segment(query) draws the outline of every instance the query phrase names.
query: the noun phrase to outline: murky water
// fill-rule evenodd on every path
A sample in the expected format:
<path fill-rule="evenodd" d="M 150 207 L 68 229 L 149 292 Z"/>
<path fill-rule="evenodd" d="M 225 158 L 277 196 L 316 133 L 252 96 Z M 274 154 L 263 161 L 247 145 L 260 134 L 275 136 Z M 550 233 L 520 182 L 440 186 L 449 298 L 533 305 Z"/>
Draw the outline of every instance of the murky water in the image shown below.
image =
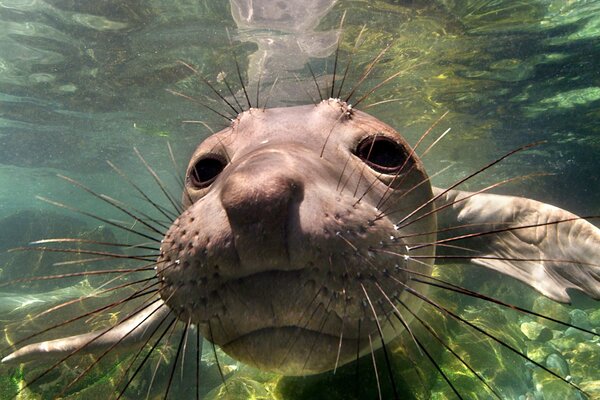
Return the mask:
<path fill-rule="evenodd" d="M 120 220 L 124 216 L 55 175 L 64 174 L 128 203 L 146 207 L 128 185 L 118 179 L 106 160 L 112 161 L 158 197 L 159 193 L 134 151 L 135 147 L 177 194 L 177 177 L 199 140 L 223 126 L 223 119 L 203 106 L 169 93 L 178 91 L 220 110 L 225 108 L 209 89 L 182 61 L 192 66 L 225 93 L 224 76 L 240 92 L 234 57 L 238 59 L 253 100 L 260 81 L 260 98 L 271 106 L 311 103 L 319 96 L 306 65 L 309 61 L 321 84 L 330 80 L 337 38 L 341 35 L 341 65 L 352 56 L 354 65 L 346 81 L 355 84 L 370 61 L 387 45 L 389 50 L 358 91 L 357 99 L 395 72 L 403 72 L 360 104 L 370 113 L 394 127 L 412 143 L 445 112 L 449 112 L 437 129 L 451 131 L 424 160 L 430 173 L 451 167 L 433 179 L 435 184 L 443 187 L 519 145 L 541 141 L 545 143 L 510 159 L 462 188 L 469 191 L 511 176 L 548 173 L 501 188 L 502 192 L 532 197 L 584 215 L 600 215 L 600 124 L 600 1 L 539 0 L 535 1 L 327 1 L 291 2 L 284 13 L 276 1 L 132 1 L 0 0 L 0 248 L 1 280 L 13 279 L 32 263 L 42 272 L 59 259 L 49 255 L 34 257 L 4 251 L 37 239 L 87 234 L 106 241 L 127 239 L 124 234 L 98 221 L 58 208 L 35 197 L 40 196 Z M 567 329 L 551 326 L 553 337 L 543 341 L 528 341 L 523 332 L 535 320 L 462 299 L 454 299 L 462 314 L 506 338 L 533 358 L 568 371 L 600 398 L 600 349 L 597 338 L 581 337 Z M 471 362 L 499 387 L 505 398 L 544 399 L 575 398 L 576 394 L 535 371 L 528 363 L 447 323 L 456 343 L 472 348 Z M 277 377 L 250 371 L 224 358 L 234 398 L 310 398 L 344 398 L 352 372 L 331 378 L 285 379 L 276 387 Z M 571 308 L 546 304 L 535 292 L 507 279 L 499 286 L 496 274 L 466 268 L 469 283 L 491 295 L 600 329 L 600 306 L 581 297 Z M 2 323 L 11 328 L 29 311 L 92 289 L 74 279 L 56 284 L 39 284 L 2 291 Z M 456 398 L 443 379 L 428 365 L 421 369 L 399 363 L 398 369 L 415 398 Z M 468 377 L 451 356 L 441 362 L 467 398 L 480 398 L 481 384 Z M 212 355 L 206 348 L 206 388 L 217 399 L 220 379 L 215 372 Z M 23 372 L 2 367 L 4 393 L 14 393 Z M 89 379 L 87 397 L 106 389 Z M 167 142 L 172 146 L 178 167 L 169 160 Z M 505 321 L 515 329 L 501 332 L 499 321 Z M 342 13 L 346 12 L 345 29 L 337 30 Z M 400 354 L 407 360 L 423 357 L 418 354 Z M 110 371 L 96 375 L 110 380 Z"/>

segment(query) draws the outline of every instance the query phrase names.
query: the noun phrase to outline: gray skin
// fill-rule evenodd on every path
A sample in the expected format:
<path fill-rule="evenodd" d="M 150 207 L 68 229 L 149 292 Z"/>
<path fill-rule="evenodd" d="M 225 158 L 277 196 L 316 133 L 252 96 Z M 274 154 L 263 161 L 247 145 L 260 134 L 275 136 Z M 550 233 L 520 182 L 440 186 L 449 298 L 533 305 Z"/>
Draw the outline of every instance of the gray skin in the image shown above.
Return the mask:
<path fill-rule="evenodd" d="M 213 135 L 200 144 L 189 162 L 184 196 L 185 211 L 173 223 L 163 240 L 157 273 L 162 285 L 157 303 L 106 332 L 94 332 L 26 346 L 5 357 L 2 362 L 22 362 L 44 358 L 59 359 L 91 341 L 83 351 L 97 352 L 115 345 L 116 350 L 141 342 L 166 315 L 197 324 L 203 335 L 233 357 L 258 368 L 290 375 L 305 375 L 327 371 L 356 359 L 357 346 L 364 355 L 380 345 L 379 331 L 388 342 L 412 322 L 402 303 L 418 313 L 420 303 L 406 288 L 426 293 L 424 288 L 407 279 L 407 270 L 430 275 L 435 252 L 436 230 L 453 226 L 455 235 L 518 227 L 522 228 L 485 235 L 460 245 L 471 248 L 472 262 L 522 280 L 553 300 L 569 302 L 568 289 L 576 289 L 600 300 L 600 268 L 596 263 L 600 250 L 600 229 L 564 210 L 526 198 L 431 188 L 423 165 L 403 138 L 388 125 L 333 98 L 314 105 L 268 109 L 251 109 L 240 114 L 230 127 Z M 356 154 L 360 143 L 369 138 L 392 141 L 405 160 L 401 173 L 383 173 Z M 195 166 L 204 164 L 207 159 L 219 160 L 226 166 L 212 181 L 200 183 L 193 173 Z M 403 314 L 403 323 L 390 315 L 397 309 Z M 563 219 L 567 221 L 544 226 L 530 226 Z M 521 257 L 532 261 L 513 261 Z"/>

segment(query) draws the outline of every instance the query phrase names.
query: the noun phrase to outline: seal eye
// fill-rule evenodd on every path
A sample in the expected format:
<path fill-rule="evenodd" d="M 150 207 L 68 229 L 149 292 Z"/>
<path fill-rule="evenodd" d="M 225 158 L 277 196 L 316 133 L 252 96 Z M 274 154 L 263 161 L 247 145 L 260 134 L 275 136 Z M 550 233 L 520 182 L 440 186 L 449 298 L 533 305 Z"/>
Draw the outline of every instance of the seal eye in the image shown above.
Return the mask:
<path fill-rule="evenodd" d="M 194 187 L 199 189 L 207 187 L 212 183 L 225 167 L 225 163 L 222 158 L 214 155 L 210 155 L 200 159 L 195 164 L 190 170 L 189 175 L 190 182 Z"/>
<path fill-rule="evenodd" d="M 392 139 L 385 136 L 375 135 L 362 140 L 357 147 L 355 154 L 373 169 L 381 173 L 388 174 L 392 174 L 398 172 L 406 162 L 408 155 L 405 148 Z"/>

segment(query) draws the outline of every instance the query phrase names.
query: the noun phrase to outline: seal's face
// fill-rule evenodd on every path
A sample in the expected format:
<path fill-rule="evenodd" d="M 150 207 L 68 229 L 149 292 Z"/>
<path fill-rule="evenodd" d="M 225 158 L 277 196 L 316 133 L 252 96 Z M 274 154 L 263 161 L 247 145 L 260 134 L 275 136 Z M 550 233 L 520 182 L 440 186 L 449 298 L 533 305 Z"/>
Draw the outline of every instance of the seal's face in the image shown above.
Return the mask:
<path fill-rule="evenodd" d="M 411 244 L 433 241 L 436 221 L 430 206 L 421 207 L 433 196 L 423 167 L 406 142 L 393 129 L 367 114 L 351 110 L 339 100 L 327 100 L 317 105 L 272 109 L 251 109 L 241 114 L 230 127 L 208 138 L 197 149 L 188 166 L 184 199 L 187 208 L 173 224 L 164 238 L 157 272 L 161 280 L 160 296 L 180 319 L 197 324 L 205 336 L 235 358 L 260 368 L 292 375 L 322 372 L 355 359 L 358 347 L 362 353 L 370 350 L 370 336 L 376 336 L 380 328 L 389 340 L 402 325 L 394 315 L 394 307 L 411 302 L 404 287 L 415 285 L 407 278 L 406 269 L 429 273 L 429 266 L 421 260 L 415 261 L 406 255 Z M 393 225 L 419 208 L 420 217 L 398 229 Z M 430 246 L 409 255 L 432 255 Z"/>

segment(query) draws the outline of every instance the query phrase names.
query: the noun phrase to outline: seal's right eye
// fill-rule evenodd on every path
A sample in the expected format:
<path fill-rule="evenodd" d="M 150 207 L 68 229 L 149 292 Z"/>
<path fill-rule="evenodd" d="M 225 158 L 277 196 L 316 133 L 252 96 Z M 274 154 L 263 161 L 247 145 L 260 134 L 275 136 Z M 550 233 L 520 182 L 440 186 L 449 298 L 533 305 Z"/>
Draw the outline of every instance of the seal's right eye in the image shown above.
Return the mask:
<path fill-rule="evenodd" d="M 214 155 L 210 155 L 202 158 L 196 162 L 190 170 L 189 175 L 190 182 L 195 188 L 199 189 L 207 187 L 212 183 L 225 167 L 225 163 L 222 158 Z"/>

